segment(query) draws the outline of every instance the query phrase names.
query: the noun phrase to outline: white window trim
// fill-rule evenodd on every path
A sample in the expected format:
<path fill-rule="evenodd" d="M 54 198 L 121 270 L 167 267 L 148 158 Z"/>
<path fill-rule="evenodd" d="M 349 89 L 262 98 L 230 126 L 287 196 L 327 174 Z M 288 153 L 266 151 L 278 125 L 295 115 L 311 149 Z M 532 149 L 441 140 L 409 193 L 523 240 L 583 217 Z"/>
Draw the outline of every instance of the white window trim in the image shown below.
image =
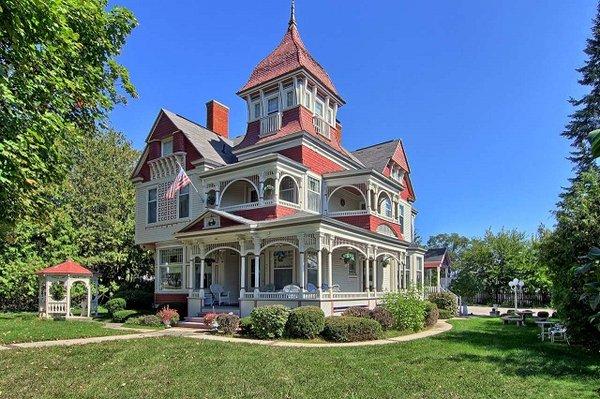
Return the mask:
<path fill-rule="evenodd" d="M 170 137 L 162 140 L 161 141 L 161 157 L 167 156 L 172 154 L 174 153 L 173 144 L 173 139 L 174 138 Z M 171 153 L 167 154 L 164 153 L 164 147 L 165 143 L 169 143 L 170 142 L 171 144 Z"/>
<path fill-rule="evenodd" d="M 267 97 L 265 97 L 265 103 L 266 107 L 265 112 L 265 116 L 277 114 L 277 113 L 281 112 L 281 102 L 279 96 L 279 92 L 277 92 L 277 93 Z M 274 99 L 277 99 L 277 111 L 271 112 L 269 112 L 269 106 L 268 108 L 269 101 Z"/>
<path fill-rule="evenodd" d="M 253 121 L 261 119 L 262 115 L 262 105 L 260 99 L 260 98 L 253 101 L 250 101 L 250 111 L 251 115 L 250 116 L 250 120 Z M 255 114 L 255 106 L 258 105 L 259 107 L 259 114 L 257 117 Z"/>
<path fill-rule="evenodd" d="M 159 222 L 158 221 L 158 191 L 157 186 L 153 186 L 155 187 L 147 187 L 146 192 L 146 224 L 149 225 L 154 225 Z M 156 213 L 155 222 L 149 222 L 149 217 L 148 208 L 149 202 L 150 204 L 149 194 L 151 190 L 156 190 L 156 197 L 154 201 L 156 204 Z"/>
<path fill-rule="evenodd" d="M 296 91 L 294 87 L 295 86 L 291 86 L 287 88 L 284 88 L 283 93 L 283 101 L 285 102 L 284 106 L 284 110 L 290 109 L 295 107 L 297 104 L 296 95 Z M 287 98 L 289 93 L 293 94 L 292 95 L 292 105 L 288 105 L 287 102 Z"/>
<path fill-rule="evenodd" d="M 180 216 L 180 204 L 181 188 L 177 193 L 176 204 L 177 210 L 176 208 L 177 215 L 177 219 L 184 219 L 184 220 L 189 218 L 191 213 L 191 193 L 189 187 L 190 187 L 188 183 L 188 185 L 184 187 L 188 187 L 188 194 L 187 192 L 188 200 L 188 215 L 186 216 Z"/>

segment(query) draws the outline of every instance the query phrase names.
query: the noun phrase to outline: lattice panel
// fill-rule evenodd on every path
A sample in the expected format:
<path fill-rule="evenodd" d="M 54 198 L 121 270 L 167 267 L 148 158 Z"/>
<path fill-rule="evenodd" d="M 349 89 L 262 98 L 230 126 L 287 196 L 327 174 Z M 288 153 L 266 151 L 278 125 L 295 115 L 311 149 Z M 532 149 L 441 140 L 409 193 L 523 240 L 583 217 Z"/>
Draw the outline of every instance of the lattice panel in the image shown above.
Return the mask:
<path fill-rule="evenodd" d="M 172 220 L 177 218 L 177 196 L 172 199 L 166 199 L 165 194 L 172 182 L 165 182 L 157 185 L 157 198 L 158 202 L 157 219 L 158 222 L 167 221 Z"/>
<path fill-rule="evenodd" d="M 234 248 L 239 251 L 240 249 L 239 242 L 227 242 L 225 243 L 214 243 L 206 245 L 205 249 L 207 253 L 217 248 L 226 247 Z"/>
<path fill-rule="evenodd" d="M 285 237 L 281 237 L 267 238 L 262 240 L 262 245 L 261 245 L 263 248 L 270 244 L 277 242 L 285 242 L 294 245 L 298 246 L 298 240 L 296 236 L 289 236 Z"/>
<path fill-rule="evenodd" d="M 333 241 L 333 246 L 336 247 L 346 245 L 350 245 L 359 248 L 364 252 L 367 253 L 367 245 L 361 242 L 351 240 L 339 237 L 335 237 Z"/>

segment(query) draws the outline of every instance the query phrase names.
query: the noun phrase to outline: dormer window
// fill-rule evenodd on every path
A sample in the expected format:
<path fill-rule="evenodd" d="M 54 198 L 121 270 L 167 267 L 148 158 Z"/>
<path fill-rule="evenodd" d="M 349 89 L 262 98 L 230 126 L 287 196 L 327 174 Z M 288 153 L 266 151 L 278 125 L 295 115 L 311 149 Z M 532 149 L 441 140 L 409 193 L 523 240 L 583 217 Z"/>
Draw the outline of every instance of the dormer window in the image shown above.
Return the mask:
<path fill-rule="evenodd" d="M 333 126 L 334 125 L 333 120 L 333 109 L 329 108 L 327 110 L 327 123 Z"/>
<path fill-rule="evenodd" d="M 252 103 L 253 117 L 253 119 L 259 119 L 261 116 L 261 105 L 260 101 L 257 101 Z"/>
<path fill-rule="evenodd" d="M 286 105 L 286 108 L 290 108 L 294 106 L 295 104 L 295 97 L 293 88 L 292 88 L 285 92 Z"/>
<path fill-rule="evenodd" d="M 317 99 L 315 103 L 315 114 L 320 117 L 323 118 L 324 116 L 324 106 L 323 102 L 318 99 Z"/>
<path fill-rule="evenodd" d="M 279 112 L 279 97 L 275 96 L 276 97 L 269 98 L 267 101 L 267 112 L 269 115 L 275 113 Z"/>
<path fill-rule="evenodd" d="M 312 96 L 310 92 L 306 91 L 305 94 L 305 98 L 304 96 L 305 101 L 304 104 L 308 109 L 312 109 Z"/>
<path fill-rule="evenodd" d="M 170 155 L 173 153 L 173 140 L 173 138 L 166 139 L 161 142 L 161 156 L 165 156 Z"/>

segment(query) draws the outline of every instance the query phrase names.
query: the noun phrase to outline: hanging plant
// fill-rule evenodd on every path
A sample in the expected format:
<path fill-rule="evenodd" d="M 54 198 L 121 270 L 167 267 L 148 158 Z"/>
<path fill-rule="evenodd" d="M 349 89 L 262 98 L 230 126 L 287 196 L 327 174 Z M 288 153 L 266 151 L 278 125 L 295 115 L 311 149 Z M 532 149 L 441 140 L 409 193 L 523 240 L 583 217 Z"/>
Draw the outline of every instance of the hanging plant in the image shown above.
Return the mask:
<path fill-rule="evenodd" d="M 382 266 L 383 267 L 385 268 L 390 265 L 390 259 L 392 258 L 388 257 L 383 259 L 382 259 L 380 263 Z"/>
<path fill-rule="evenodd" d="M 206 258 L 205 261 L 206 266 L 211 266 L 212 264 L 216 262 L 217 261 L 213 258 Z"/>
<path fill-rule="evenodd" d="M 341 255 L 341 258 L 344 263 L 345 264 L 354 266 L 356 262 L 356 258 L 354 253 L 350 251 Z"/>
<path fill-rule="evenodd" d="M 281 262 L 285 259 L 286 255 L 286 251 L 280 250 L 276 251 L 275 250 L 274 255 L 275 259 L 279 262 Z"/>

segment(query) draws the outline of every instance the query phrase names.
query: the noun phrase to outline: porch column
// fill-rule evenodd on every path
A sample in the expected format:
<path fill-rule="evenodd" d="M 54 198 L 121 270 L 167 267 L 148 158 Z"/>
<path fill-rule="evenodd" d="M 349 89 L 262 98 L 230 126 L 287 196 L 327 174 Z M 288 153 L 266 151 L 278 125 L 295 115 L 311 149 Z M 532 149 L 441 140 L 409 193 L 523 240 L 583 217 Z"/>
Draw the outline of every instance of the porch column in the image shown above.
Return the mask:
<path fill-rule="evenodd" d="M 377 286 L 377 264 L 376 259 L 372 259 L 373 271 L 373 284 L 375 294 L 378 291 Z"/>
<path fill-rule="evenodd" d="M 437 271 L 437 287 L 438 291 L 440 291 L 441 285 L 441 270 L 439 265 L 436 269 Z"/>
<path fill-rule="evenodd" d="M 204 284 L 205 264 L 205 259 L 203 258 L 201 258 L 200 267 L 200 291 L 202 296 L 201 299 L 203 299 L 204 288 Z"/>
<path fill-rule="evenodd" d="M 300 252 L 299 255 L 299 279 L 298 277 L 300 287 L 303 292 L 305 285 L 305 252 Z"/>
<path fill-rule="evenodd" d="M 366 285 L 365 283 L 366 288 L 366 292 L 370 292 L 370 261 L 368 258 L 364 260 L 365 266 L 365 277 Z"/>
<path fill-rule="evenodd" d="M 246 275 L 246 255 L 244 254 L 240 254 L 241 263 L 240 268 L 240 297 L 244 298 L 243 297 L 245 293 L 245 287 L 246 283 L 245 279 Z"/>
<path fill-rule="evenodd" d="M 260 255 L 255 254 L 255 274 L 254 289 L 255 297 L 258 297 L 260 282 Z"/>
<path fill-rule="evenodd" d="M 318 248 L 317 253 L 317 283 L 319 295 L 322 291 L 322 287 L 323 283 L 322 278 L 322 250 Z"/>
<path fill-rule="evenodd" d="M 332 258 L 332 250 L 328 250 L 328 286 L 330 297 L 333 297 L 333 278 L 332 265 L 333 267 Z"/>
<path fill-rule="evenodd" d="M 193 290 L 194 269 L 194 261 L 193 259 L 189 261 L 189 266 L 187 280 L 187 288 L 189 289 L 189 293 L 191 294 Z"/>

